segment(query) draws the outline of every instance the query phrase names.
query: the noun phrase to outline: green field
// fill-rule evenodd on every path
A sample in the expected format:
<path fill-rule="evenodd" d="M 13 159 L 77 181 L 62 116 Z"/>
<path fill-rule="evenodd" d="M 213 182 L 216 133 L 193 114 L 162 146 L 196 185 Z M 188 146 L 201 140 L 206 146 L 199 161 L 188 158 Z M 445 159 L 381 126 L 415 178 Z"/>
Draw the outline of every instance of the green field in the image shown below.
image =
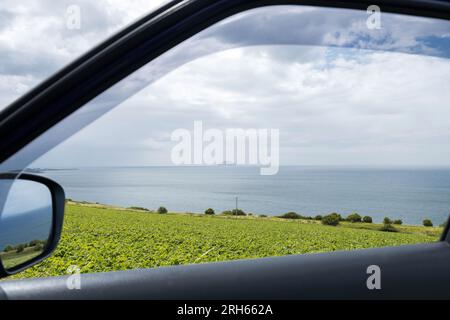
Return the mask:
<path fill-rule="evenodd" d="M 345 222 L 336 227 L 323 225 L 314 220 L 289 220 L 276 218 L 250 217 L 208 216 L 201 214 L 183 214 L 177 213 L 161 214 L 97 205 L 89 205 L 78 203 L 69 203 L 66 207 L 65 223 L 61 241 L 52 257 L 17 275 L 13 278 L 38 277 L 64 275 L 69 266 L 76 265 L 80 268 L 82 273 L 156 267 L 161 266 L 252 258 L 321 252 L 431 242 L 438 240 L 442 227 L 399 226 L 396 233 L 377 231 L 381 225 Z"/>

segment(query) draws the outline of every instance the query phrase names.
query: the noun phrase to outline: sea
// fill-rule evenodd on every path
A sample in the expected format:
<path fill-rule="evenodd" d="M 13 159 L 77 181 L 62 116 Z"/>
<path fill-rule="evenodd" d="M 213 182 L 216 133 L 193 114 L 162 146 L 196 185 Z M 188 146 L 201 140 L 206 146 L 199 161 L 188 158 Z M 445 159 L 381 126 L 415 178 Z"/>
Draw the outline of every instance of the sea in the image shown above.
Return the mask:
<path fill-rule="evenodd" d="M 382 168 L 348 167 L 281 166 L 277 175 L 261 175 L 258 166 L 175 166 L 63 168 L 39 169 L 40 173 L 54 180 L 63 186 L 67 198 L 79 201 L 85 201 L 127 207 L 144 207 L 154 211 L 161 205 L 172 211 L 201 213 L 208 208 L 213 208 L 217 213 L 237 207 L 248 213 L 274 216 L 293 211 L 303 215 L 314 216 L 336 212 L 344 216 L 356 212 L 363 216 L 371 216 L 375 222 L 381 222 L 383 218 L 400 219 L 406 224 L 421 224 L 424 218 L 431 219 L 435 226 L 444 223 L 450 212 L 450 168 Z"/>

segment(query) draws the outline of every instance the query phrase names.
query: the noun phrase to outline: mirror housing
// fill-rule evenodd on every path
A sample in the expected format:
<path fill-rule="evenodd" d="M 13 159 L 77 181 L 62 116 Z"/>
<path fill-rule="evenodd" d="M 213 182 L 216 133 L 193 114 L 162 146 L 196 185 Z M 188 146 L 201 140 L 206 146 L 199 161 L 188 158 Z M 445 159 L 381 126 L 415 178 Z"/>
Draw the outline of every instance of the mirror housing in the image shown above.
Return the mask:
<path fill-rule="evenodd" d="M 2 173 L 0 177 L 0 247 L 0 278 L 18 273 L 40 262 L 51 255 L 57 246 L 60 239 L 63 221 L 65 202 L 65 196 L 63 188 L 55 182 L 42 176 L 28 174 Z"/>

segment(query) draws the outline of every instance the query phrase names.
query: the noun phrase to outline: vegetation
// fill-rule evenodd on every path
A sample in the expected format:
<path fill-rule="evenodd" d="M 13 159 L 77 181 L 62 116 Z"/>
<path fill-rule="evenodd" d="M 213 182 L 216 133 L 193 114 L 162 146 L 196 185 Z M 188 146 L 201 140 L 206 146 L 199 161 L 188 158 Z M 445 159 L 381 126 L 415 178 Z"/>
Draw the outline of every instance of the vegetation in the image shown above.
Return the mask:
<path fill-rule="evenodd" d="M 380 231 L 389 232 L 398 232 L 398 230 L 391 224 L 383 224 L 383 225 L 380 229 Z"/>
<path fill-rule="evenodd" d="M 423 225 L 426 227 L 432 227 L 433 225 L 432 221 L 429 219 L 424 219 L 423 221 Z"/>
<path fill-rule="evenodd" d="M 385 225 L 389 225 L 393 223 L 393 222 L 389 217 L 385 217 L 383 220 L 383 224 Z"/>
<path fill-rule="evenodd" d="M 333 213 L 328 215 L 327 215 L 322 218 L 321 222 L 325 225 L 335 226 L 339 225 L 339 223 L 341 219 L 339 214 Z"/>
<path fill-rule="evenodd" d="M 394 220 L 393 223 L 394 224 L 398 225 L 402 225 L 403 221 L 400 219 L 396 219 L 398 220 Z"/>
<path fill-rule="evenodd" d="M 159 214 L 166 214 L 168 211 L 166 208 L 161 206 L 161 207 L 158 208 L 157 211 Z"/>
<path fill-rule="evenodd" d="M 214 215 L 215 213 L 215 211 L 211 208 L 207 208 L 209 209 L 206 209 L 204 213 L 207 215 Z"/>
<path fill-rule="evenodd" d="M 302 218 L 302 216 L 294 212 L 289 212 L 287 213 L 286 213 L 280 216 L 280 218 L 287 219 L 298 219 Z"/>
<path fill-rule="evenodd" d="M 364 223 L 372 223 L 372 217 L 368 216 L 364 216 L 362 220 Z"/>
<path fill-rule="evenodd" d="M 251 217 L 222 215 L 212 216 L 201 214 L 159 214 L 95 205 L 67 203 L 66 212 L 61 241 L 54 254 L 39 264 L 12 277 L 17 278 L 65 275 L 69 266 L 78 265 L 83 273 L 92 272 L 104 272 L 140 268 L 252 258 L 367 248 L 419 243 L 432 242 L 438 239 L 442 229 L 437 227 L 427 228 L 419 226 L 398 226 L 398 233 L 385 233 L 379 231 L 380 224 L 354 223 L 343 221 L 338 227 L 328 227 L 315 220 L 308 221 L 301 219 L 291 220 L 272 217 L 261 218 L 256 216 Z M 339 221 L 336 213 L 333 217 Z"/>
<path fill-rule="evenodd" d="M 357 213 L 352 213 L 354 214 L 350 214 L 347 218 L 347 222 L 348 221 L 353 223 L 360 222 L 362 221 L 362 217 Z"/>
<path fill-rule="evenodd" d="M 132 206 L 133 207 L 129 207 L 129 209 L 134 210 L 146 211 L 150 211 L 149 209 L 144 207 Z"/>
<path fill-rule="evenodd" d="M 239 216 L 246 216 L 245 212 L 243 210 L 239 209 L 235 209 L 231 210 L 227 210 L 222 212 L 222 215 L 226 215 Z"/>
<path fill-rule="evenodd" d="M 398 231 L 393 225 L 392 226 L 393 222 L 389 217 L 385 217 L 383 220 L 383 225 L 380 229 L 380 231 L 389 232 L 398 232 Z"/>
<path fill-rule="evenodd" d="M 314 220 L 321 221 L 323 217 L 321 216 L 323 215 L 316 215 L 314 218 Z"/>

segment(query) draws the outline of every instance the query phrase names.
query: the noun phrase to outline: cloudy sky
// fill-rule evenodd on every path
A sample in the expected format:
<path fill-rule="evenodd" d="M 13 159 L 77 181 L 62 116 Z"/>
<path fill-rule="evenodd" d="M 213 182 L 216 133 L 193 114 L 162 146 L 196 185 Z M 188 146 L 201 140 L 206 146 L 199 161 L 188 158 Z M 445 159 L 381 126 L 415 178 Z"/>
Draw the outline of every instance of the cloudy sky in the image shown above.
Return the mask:
<path fill-rule="evenodd" d="M 348 10 L 282 7 L 260 9 L 238 15 L 208 29 L 157 59 L 100 96 L 37 142 L 42 144 L 51 140 L 52 136 L 64 136 L 89 118 L 92 123 L 46 154 L 32 165 L 63 167 L 85 166 L 170 165 L 171 150 L 175 144 L 170 138 L 172 131 L 181 128 L 192 130 L 194 121 L 201 120 L 205 128 L 280 129 L 280 163 L 288 165 L 449 166 L 450 155 L 450 24 L 443 21 L 381 14 L 381 30 L 369 30 L 366 25 L 367 13 Z M 69 1 L 78 4 L 81 10 L 81 30 L 66 29 L 64 13 L 69 2 L 34 1 L 28 6 L 7 1 L 0 4 L 0 16 L 5 17 L 0 25 L 0 104 L 5 105 L 100 40 L 142 14 L 142 8 L 155 6 L 158 1 L 99 1 L 93 2 Z"/>

